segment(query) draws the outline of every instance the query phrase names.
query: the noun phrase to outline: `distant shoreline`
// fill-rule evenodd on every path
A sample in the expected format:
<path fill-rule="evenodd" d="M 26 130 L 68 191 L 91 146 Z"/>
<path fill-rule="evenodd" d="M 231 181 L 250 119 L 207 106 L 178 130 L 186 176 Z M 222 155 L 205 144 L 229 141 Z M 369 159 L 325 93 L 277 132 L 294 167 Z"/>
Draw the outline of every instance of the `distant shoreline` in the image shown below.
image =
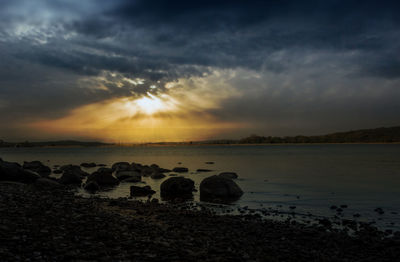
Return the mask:
<path fill-rule="evenodd" d="M 69 145 L 58 145 L 50 146 L 52 145 L 38 146 L 30 146 L 26 147 L 22 146 L 0 146 L 0 148 L 18 148 L 22 149 L 31 148 L 98 148 L 121 147 L 178 147 L 183 146 L 187 147 L 194 146 L 202 146 L 206 147 L 217 146 L 298 146 L 321 145 L 400 145 L 400 142 L 349 142 L 345 143 L 233 143 L 229 144 L 225 143 L 154 143 L 132 144 L 110 144 L 98 146 Z"/>
<path fill-rule="evenodd" d="M 322 144 L 400 144 L 400 126 L 395 127 L 384 127 L 372 129 L 367 129 L 333 133 L 324 135 L 310 136 L 302 136 L 304 135 L 279 137 L 277 136 L 264 136 L 252 135 L 248 137 L 240 139 L 220 139 L 197 141 L 173 142 L 154 142 L 132 143 L 114 143 L 98 142 L 94 141 L 90 142 L 86 141 L 66 140 L 54 141 L 32 142 L 27 141 L 23 142 L 6 142 L 0 139 L 0 147 L 20 147 L 24 148 L 31 147 L 86 147 L 135 146 L 158 146 L 207 145 L 299 145 Z"/>

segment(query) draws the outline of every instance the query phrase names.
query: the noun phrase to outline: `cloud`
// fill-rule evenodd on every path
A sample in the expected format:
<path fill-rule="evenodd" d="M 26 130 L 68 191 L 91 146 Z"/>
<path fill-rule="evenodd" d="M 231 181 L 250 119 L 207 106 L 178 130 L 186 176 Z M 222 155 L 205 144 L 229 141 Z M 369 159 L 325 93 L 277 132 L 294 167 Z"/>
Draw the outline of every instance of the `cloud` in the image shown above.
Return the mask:
<path fill-rule="evenodd" d="M 142 98 L 150 94 L 156 96 L 171 95 L 185 105 L 179 110 L 211 116 L 216 120 L 254 127 L 253 131 L 283 133 L 289 129 L 295 132 L 320 132 L 338 129 L 396 124 L 396 116 L 400 111 L 395 102 L 399 98 L 398 84 L 400 74 L 398 54 L 400 49 L 399 17 L 396 12 L 400 9 L 398 2 L 361 1 L 228 1 L 162 1 L 126 0 L 106 1 L 90 0 L 86 1 L 40 0 L 34 2 L 26 0 L 14 0 L 0 3 L 0 114 L 0 121 L 8 123 L 9 131 L 1 131 L 0 135 L 10 136 L 19 132 L 26 121 L 54 121 L 68 116 L 78 108 L 107 101 Z M 202 103 L 202 107 L 192 108 L 196 103 Z M 205 108 L 206 101 L 213 105 Z"/>

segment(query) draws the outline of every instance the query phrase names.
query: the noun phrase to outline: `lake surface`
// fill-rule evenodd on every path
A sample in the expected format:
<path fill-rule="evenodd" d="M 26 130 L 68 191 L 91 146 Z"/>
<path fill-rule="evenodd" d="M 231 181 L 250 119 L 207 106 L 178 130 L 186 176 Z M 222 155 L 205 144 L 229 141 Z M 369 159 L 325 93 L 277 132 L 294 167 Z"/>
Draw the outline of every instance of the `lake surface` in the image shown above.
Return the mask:
<path fill-rule="evenodd" d="M 239 201 L 232 204 L 236 206 L 247 206 L 251 208 L 278 208 L 283 212 L 291 212 L 290 206 L 296 206 L 295 212 L 305 214 L 309 212 L 318 216 L 332 217 L 337 213 L 329 208 L 333 205 L 339 206 L 345 204 L 349 208 L 344 208 L 343 217 L 352 218 L 355 213 L 361 214 L 360 221 L 376 221 L 381 228 L 400 230 L 400 144 L 359 144 L 330 145 L 273 145 L 181 146 L 106 147 L 70 148 L 0 148 L 0 156 L 3 160 L 20 162 L 38 160 L 47 165 L 79 164 L 83 162 L 92 162 L 110 165 L 120 161 L 134 162 L 149 165 L 155 163 L 161 167 L 171 169 L 177 166 L 189 167 L 189 173 L 182 175 L 194 179 L 197 189 L 203 178 L 226 171 L 237 172 L 240 178 L 236 181 L 245 193 Z M 123 183 L 109 191 L 98 194 L 111 197 L 129 197 L 129 183 Z M 160 183 L 166 179 L 156 180 L 147 177 L 142 180 L 159 192 Z M 213 169 L 211 173 L 195 173 L 198 168 Z M 386 212 L 380 216 L 373 210 L 379 206 Z M 199 201 L 198 193 L 195 193 L 195 201 Z M 206 164 L 209 160 L 215 163 L 211 165 Z M 85 169 L 90 173 L 96 169 Z M 154 197 L 159 198 L 158 193 Z"/>

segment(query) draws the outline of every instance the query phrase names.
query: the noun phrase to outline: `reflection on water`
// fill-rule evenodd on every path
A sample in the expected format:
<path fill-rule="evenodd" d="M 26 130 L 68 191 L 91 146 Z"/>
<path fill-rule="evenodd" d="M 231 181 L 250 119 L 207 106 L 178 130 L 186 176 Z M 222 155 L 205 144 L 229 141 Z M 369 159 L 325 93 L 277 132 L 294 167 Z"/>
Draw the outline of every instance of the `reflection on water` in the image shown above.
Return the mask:
<path fill-rule="evenodd" d="M 282 205 L 283 210 L 296 205 L 296 212 L 311 213 L 319 215 L 333 216 L 335 212 L 329 209 L 331 205 L 348 205 L 344 212 L 345 216 L 351 217 L 358 212 L 362 219 L 373 219 L 389 228 L 399 228 L 400 198 L 400 145 L 282 145 L 266 146 L 171 146 L 149 147 L 114 147 L 92 148 L 0 148 L 0 157 L 5 160 L 18 162 L 39 160 L 48 165 L 77 164 L 84 162 L 93 162 L 111 165 L 115 162 L 122 161 L 135 162 L 149 165 L 155 163 L 164 168 L 172 169 L 181 163 L 190 170 L 185 176 L 195 180 L 196 189 L 203 178 L 226 171 L 238 172 L 240 178 L 236 181 L 246 194 L 234 204 L 254 208 Z M 99 194 L 112 197 L 128 197 L 130 184 L 121 183 L 117 188 Z M 168 178 L 157 180 L 146 177 L 142 180 L 157 191 L 162 181 Z M 382 207 L 386 214 L 380 216 L 373 211 L 377 207 Z M 208 173 L 195 173 L 198 168 L 213 169 Z M 198 193 L 195 193 L 195 201 L 199 200 Z M 211 165 L 205 163 L 210 161 L 215 163 Z M 90 172 L 96 169 L 85 169 Z M 160 198 L 157 192 L 156 198 Z"/>

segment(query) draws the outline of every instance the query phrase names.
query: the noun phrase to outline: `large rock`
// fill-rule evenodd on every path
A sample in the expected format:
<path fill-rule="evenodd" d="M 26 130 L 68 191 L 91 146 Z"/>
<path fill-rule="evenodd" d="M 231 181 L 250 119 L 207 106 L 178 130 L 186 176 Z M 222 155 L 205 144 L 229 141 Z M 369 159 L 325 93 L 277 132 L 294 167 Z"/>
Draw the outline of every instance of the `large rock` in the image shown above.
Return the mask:
<path fill-rule="evenodd" d="M 138 187 L 140 186 L 131 186 L 130 189 L 130 195 L 133 196 L 147 196 L 152 195 L 156 192 L 153 190 L 152 190 L 150 186 Z"/>
<path fill-rule="evenodd" d="M 226 201 L 228 202 L 236 200 L 242 196 L 243 192 L 237 184 L 232 180 L 228 178 L 221 176 L 217 176 L 216 175 L 209 177 L 205 178 L 200 184 L 200 199 L 203 201 L 208 201 L 212 202 L 217 201 Z"/>
<path fill-rule="evenodd" d="M 66 170 L 68 171 L 65 171 L 58 181 L 60 183 L 64 185 L 81 185 L 82 181 L 83 178 L 77 173 L 70 170 Z"/>
<path fill-rule="evenodd" d="M 127 162 L 116 162 L 118 163 L 114 163 L 112 166 L 113 171 L 122 171 L 131 170 L 131 165 Z"/>
<path fill-rule="evenodd" d="M 113 173 L 113 169 L 105 167 L 100 167 L 96 172 L 100 173 L 104 173 L 111 174 Z"/>
<path fill-rule="evenodd" d="M 238 175 L 234 172 L 223 172 L 219 174 L 219 176 L 230 179 L 234 179 L 238 178 Z"/>
<path fill-rule="evenodd" d="M 38 178 L 34 183 L 35 188 L 42 190 L 47 190 L 60 189 L 64 187 L 63 185 L 52 179 L 44 178 Z"/>
<path fill-rule="evenodd" d="M 120 171 L 116 173 L 116 176 L 118 180 L 126 182 L 137 182 L 141 181 L 141 175 L 139 172 L 135 171 Z M 126 181 L 127 180 L 129 181 Z"/>
<path fill-rule="evenodd" d="M 141 167 L 141 172 L 142 176 L 146 176 L 146 177 L 151 175 L 152 173 L 153 175 L 154 169 L 149 166 L 146 165 Z"/>
<path fill-rule="evenodd" d="M 38 161 L 34 161 L 30 162 L 24 162 L 23 167 L 25 169 L 26 169 L 30 170 L 39 174 L 40 176 L 45 177 L 49 176 L 51 174 L 51 170 L 50 167 L 44 165 L 42 162 Z"/>
<path fill-rule="evenodd" d="M 32 183 L 36 181 L 36 180 L 40 178 L 40 175 L 32 171 L 24 169 L 17 163 L 2 161 L 1 159 L 0 164 L 0 180 L 3 181 L 12 181 L 26 183 Z"/>
<path fill-rule="evenodd" d="M 88 177 L 87 182 L 93 181 L 97 183 L 100 186 L 114 186 L 119 184 L 119 180 L 112 175 L 112 170 L 110 170 L 106 168 L 100 168 L 99 170 L 93 173 Z"/>
<path fill-rule="evenodd" d="M 94 192 L 99 190 L 100 188 L 98 184 L 94 181 L 90 181 L 86 183 L 84 187 L 84 189 L 88 191 L 93 193 Z"/>
<path fill-rule="evenodd" d="M 65 165 L 60 167 L 60 170 L 64 171 L 62 172 L 64 173 L 69 172 L 67 173 L 72 173 L 82 178 L 83 178 L 89 175 L 88 173 L 83 171 L 80 166 L 76 165 Z"/>
<path fill-rule="evenodd" d="M 161 184 L 160 188 L 161 192 L 161 196 L 164 198 L 174 198 L 178 197 L 183 198 L 188 198 L 192 197 L 192 193 L 194 190 L 194 181 L 190 179 L 182 177 L 171 177 L 166 180 Z"/>

